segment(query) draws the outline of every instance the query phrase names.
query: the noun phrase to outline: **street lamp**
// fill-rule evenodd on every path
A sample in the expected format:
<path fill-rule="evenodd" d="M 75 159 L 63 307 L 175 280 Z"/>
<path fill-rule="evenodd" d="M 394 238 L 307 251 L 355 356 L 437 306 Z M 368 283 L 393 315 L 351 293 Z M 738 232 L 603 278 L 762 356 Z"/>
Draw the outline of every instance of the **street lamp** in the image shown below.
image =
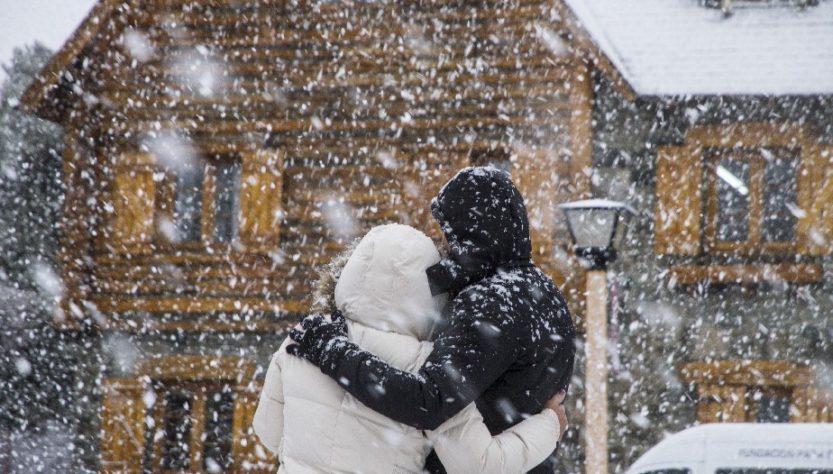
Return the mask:
<path fill-rule="evenodd" d="M 582 259 L 588 269 L 586 277 L 586 316 L 585 320 L 586 338 L 585 350 L 586 354 L 585 408 L 586 412 L 586 473 L 591 474 L 608 473 L 607 366 L 607 265 L 616 259 L 618 247 L 624 236 L 628 218 L 636 212 L 625 203 L 607 200 L 593 199 L 561 204 L 557 206 L 564 211 L 576 255 Z"/>

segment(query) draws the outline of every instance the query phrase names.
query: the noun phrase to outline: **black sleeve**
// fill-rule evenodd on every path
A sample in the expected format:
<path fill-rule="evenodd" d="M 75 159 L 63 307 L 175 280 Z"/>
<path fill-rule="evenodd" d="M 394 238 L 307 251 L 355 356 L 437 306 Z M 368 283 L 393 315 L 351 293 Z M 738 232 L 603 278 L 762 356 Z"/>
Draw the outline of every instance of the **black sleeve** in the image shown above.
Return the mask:
<path fill-rule="evenodd" d="M 449 323 L 437 337 L 432 353 L 417 374 L 396 369 L 353 343 L 344 341 L 334 345 L 321 370 L 339 383 L 343 388 L 370 408 L 394 420 L 421 430 L 433 430 L 479 397 L 514 361 L 517 349 L 517 342 L 511 326 L 511 318 L 501 314 L 488 304 L 479 306 L 469 302 L 455 302 Z"/>

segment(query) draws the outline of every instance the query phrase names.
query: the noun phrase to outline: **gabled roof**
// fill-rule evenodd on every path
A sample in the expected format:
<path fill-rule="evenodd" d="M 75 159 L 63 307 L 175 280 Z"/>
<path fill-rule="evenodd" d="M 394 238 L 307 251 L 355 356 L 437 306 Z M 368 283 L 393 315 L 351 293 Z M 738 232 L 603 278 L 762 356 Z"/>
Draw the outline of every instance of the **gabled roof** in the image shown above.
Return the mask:
<path fill-rule="evenodd" d="M 73 66 L 82 55 L 84 51 L 96 38 L 106 26 L 118 5 L 124 3 L 124 0 L 99 0 L 69 39 L 53 57 L 44 69 L 40 72 L 21 98 L 19 107 L 24 112 L 37 115 L 45 119 L 61 122 L 63 108 L 57 104 L 56 97 L 60 92 L 62 81 L 66 79 L 65 74 L 73 70 Z"/>
<path fill-rule="evenodd" d="M 821 0 L 818 5 L 801 9 L 789 2 L 738 5 L 731 16 L 725 17 L 719 9 L 704 7 L 701 0 L 564 0 L 584 28 L 638 95 L 655 96 L 696 95 L 812 95 L 833 93 L 833 1 Z"/>
<path fill-rule="evenodd" d="M 575 33 L 580 47 L 586 50 L 598 67 L 613 77 L 622 90 L 645 96 L 706 95 L 806 95 L 833 94 L 833 1 L 823 0 L 816 6 L 800 9 L 785 2 L 784 6 L 762 5 L 736 8 L 732 16 L 726 18 L 719 9 L 705 8 L 700 0 L 563 0 L 569 9 L 565 16 L 565 25 Z M 121 5 L 129 4 L 132 0 L 99 0 L 87 17 L 24 94 L 19 105 L 22 110 L 57 122 L 65 121 L 68 104 L 79 98 L 70 90 L 80 71 L 76 67 L 97 40 L 101 40 Z"/>
<path fill-rule="evenodd" d="M 98 0 L 94 7 L 65 44 L 53 57 L 49 64 L 41 71 L 21 98 L 19 108 L 23 111 L 54 122 L 63 123 L 72 104 L 80 99 L 73 88 L 86 73 L 79 70 L 78 65 L 88 56 L 93 44 L 108 40 L 102 38 L 108 26 L 112 26 L 123 6 L 135 6 L 136 0 Z M 574 35 L 575 45 L 582 50 L 584 55 L 613 80 L 614 86 L 628 98 L 633 98 L 633 90 L 618 72 L 608 57 L 606 52 L 601 51 L 587 32 L 583 30 L 573 14 L 565 8 L 564 0 L 557 0 L 554 5 L 564 21 L 563 25 Z"/>

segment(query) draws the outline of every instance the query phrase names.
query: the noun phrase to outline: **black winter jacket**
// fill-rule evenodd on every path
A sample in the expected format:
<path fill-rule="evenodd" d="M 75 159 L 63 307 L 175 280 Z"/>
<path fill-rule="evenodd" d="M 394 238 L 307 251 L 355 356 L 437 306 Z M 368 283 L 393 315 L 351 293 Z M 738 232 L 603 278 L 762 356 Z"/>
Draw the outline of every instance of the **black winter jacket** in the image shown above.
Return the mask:
<path fill-rule="evenodd" d="M 526 210 L 521 196 L 506 173 L 493 168 L 466 168 L 447 184 L 432 203 L 432 210 L 450 245 L 450 256 L 427 271 L 432 288 L 455 295 L 449 304 L 447 320 L 436 333 L 432 354 L 417 375 L 395 369 L 354 344 L 341 344 L 332 346 L 340 354 L 329 354 L 322 370 L 368 407 L 397 421 L 425 430 L 435 429 L 474 400 L 492 434 L 496 434 L 521 421 L 524 415 L 538 413 L 552 395 L 568 386 L 573 369 L 575 330 L 564 298 L 552 281 L 531 262 L 531 248 Z M 432 472 L 444 472 L 433 454 L 425 467 Z M 551 459 L 531 472 L 552 472 Z"/>

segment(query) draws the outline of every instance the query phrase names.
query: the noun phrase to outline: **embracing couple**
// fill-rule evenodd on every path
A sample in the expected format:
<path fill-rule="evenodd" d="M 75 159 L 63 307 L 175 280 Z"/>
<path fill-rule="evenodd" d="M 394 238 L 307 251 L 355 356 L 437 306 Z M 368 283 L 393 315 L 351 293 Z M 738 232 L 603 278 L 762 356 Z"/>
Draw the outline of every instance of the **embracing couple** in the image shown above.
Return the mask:
<path fill-rule="evenodd" d="M 430 206 L 445 238 L 442 257 L 429 237 L 408 226 L 394 224 L 375 227 L 341 258 L 331 263 L 332 282 L 321 281 L 318 305 L 332 316 L 309 315 L 294 329 L 270 362 L 253 426 L 264 445 L 279 455 L 281 473 L 490 473 L 553 472 L 553 452 L 568 423 L 562 404 L 574 367 L 574 327 L 564 298 L 550 278 L 532 263 L 528 219 L 523 199 L 507 173 L 494 168 L 465 168 L 445 185 Z"/>

